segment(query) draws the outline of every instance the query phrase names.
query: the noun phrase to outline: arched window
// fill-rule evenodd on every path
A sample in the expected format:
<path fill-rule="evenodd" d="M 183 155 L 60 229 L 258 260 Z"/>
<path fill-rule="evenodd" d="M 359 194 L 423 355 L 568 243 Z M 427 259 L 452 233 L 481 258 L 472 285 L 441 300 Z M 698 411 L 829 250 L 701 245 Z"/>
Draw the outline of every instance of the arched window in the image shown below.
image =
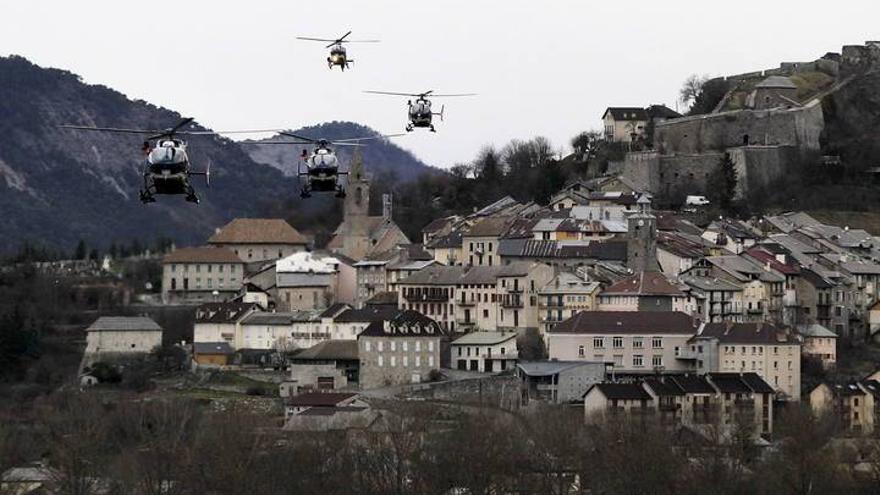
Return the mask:
<path fill-rule="evenodd" d="M 355 204 L 359 206 L 361 206 L 363 199 L 363 193 L 361 187 L 357 187 L 355 191 Z"/>

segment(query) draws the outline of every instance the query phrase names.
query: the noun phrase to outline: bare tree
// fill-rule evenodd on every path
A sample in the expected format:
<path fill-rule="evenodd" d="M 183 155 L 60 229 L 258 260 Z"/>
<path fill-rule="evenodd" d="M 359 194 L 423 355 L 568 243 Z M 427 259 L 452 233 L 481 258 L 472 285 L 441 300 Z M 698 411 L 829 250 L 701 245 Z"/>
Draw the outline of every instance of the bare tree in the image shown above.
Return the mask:
<path fill-rule="evenodd" d="M 680 101 L 686 105 L 689 105 L 696 100 L 697 96 L 701 93 L 703 86 L 709 79 L 707 75 L 701 75 L 693 74 L 685 80 L 679 93 Z"/>

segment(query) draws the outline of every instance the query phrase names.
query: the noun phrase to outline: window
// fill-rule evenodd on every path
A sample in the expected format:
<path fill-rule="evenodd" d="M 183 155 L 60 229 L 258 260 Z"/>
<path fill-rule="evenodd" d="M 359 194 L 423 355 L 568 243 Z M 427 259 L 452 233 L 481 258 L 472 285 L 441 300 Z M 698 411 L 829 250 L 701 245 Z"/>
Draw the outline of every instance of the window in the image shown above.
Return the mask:
<path fill-rule="evenodd" d="M 396 351 L 396 342 L 392 340 L 390 343 L 390 349 L 392 352 Z"/>
<path fill-rule="evenodd" d="M 417 368 L 421 366 L 421 359 L 419 355 L 416 355 L 415 358 L 415 367 L 417 367 Z"/>
<path fill-rule="evenodd" d="M 378 352 L 382 352 L 383 350 L 384 345 L 383 341 L 379 341 L 377 344 L 377 348 Z"/>
<path fill-rule="evenodd" d="M 396 356 L 392 355 L 390 358 L 390 366 L 392 367 L 396 367 Z"/>
<path fill-rule="evenodd" d="M 603 354 L 596 354 L 593 356 L 593 360 L 597 362 L 603 362 L 605 361 L 604 356 Z"/>
<path fill-rule="evenodd" d="M 653 355 L 652 358 L 652 366 L 655 367 L 663 367 L 663 356 L 661 355 Z"/>
<path fill-rule="evenodd" d="M 633 340 L 633 348 L 636 349 L 642 349 L 643 347 L 643 338 L 641 337 L 634 337 Z"/>
<path fill-rule="evenodd" d="M 433 352 L 434 350 L 434 342 L 429 340 L 427 348 L 429 352 Z M 434 359 L 432 358 L 431 358 L 432 360 Z"/>
<path fill-rule="evenodd" d="M 459 346 L 457 350 L 457 354 L 459 357 L 462 356 L 462 347 Z"/>
<path fill-rule="evenodd" d="M 421 350 L 421 343 L 420 341 L 416 341 L 415 344 L 415 350 L 416 352 L 420 352 Z M 460 354 L 460 350 L 459 348 L 459 352 Z"/>
<path fill-rule="evenodd" d="M 433 367 L 434 365 L 434 356 L 432 355 L 431 354 L 428 358 L 428 365 L 429 367 Z"/>
<path fill-rule="evenodd" d="M 579 357 L 583 358 L 585 355 L 585 349 L 583 345 L 579 345 L 578 348 L 578 357 Z"/>
<path fill-rule="evenodd" d="M 597 349 L 605 348 L 604 347 L 604 338 L 602 337 L 594 337 L 593 340 L 593 347 Z"/>
<path fill-rule="evenodd" d="M 644 366 L 643 357 L 642 355 L 633 355 L 632 364 L 633 362 L 633 367 L 642 367 Z"/>
<path fill-rule="evenodd" d="M 408 356 L 404 355 L 406 356 L 403 356 L 402 361 L 403 367 L 408 367 Z"/>
<path fill-rule="evenodd" d="M 652 340 L 652 348 L 657 349 L 662 349 L 663 345 L 662 344 L 662 338 L 660 337 L 653 337 Z"/>
<path fill-rule="evenodd" d="M 624 356 L 622 355 L 614 355 L 613 358 L 614 366 L 623 366 L 623 360 Z"/>
<path fill-rule="evenodd" d="M 379 355 L 377 361 L 377 363 L 379 367 L 383 367 L 384 365 L 384 360 L 382 355 Z"/>
<path fill-rule="evenodd" d="M 407 352 L 408 350 L 408 343 L 405 341 L 401 343 L 401 348 L 403 352 Z"/>
<path fill-rule="evenodd" d="M 369 352 L 371 350 L 371 346 L 369 341 L 365 341 L 365 351 Z"/>
<path fill-rule="evenodd" d="M 613 337 L 613 348 L 615 349 L 619 349 L 623 348 L 623 338 L 621 337 Z"/>

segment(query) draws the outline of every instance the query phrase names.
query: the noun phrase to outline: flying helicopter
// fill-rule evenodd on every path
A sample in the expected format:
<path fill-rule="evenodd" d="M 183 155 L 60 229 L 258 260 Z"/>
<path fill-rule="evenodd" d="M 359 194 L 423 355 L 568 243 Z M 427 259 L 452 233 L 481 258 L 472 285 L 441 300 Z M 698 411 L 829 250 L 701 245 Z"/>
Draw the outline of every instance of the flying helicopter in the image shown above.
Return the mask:
<path fill-rule="evenodd" d="M 61 128 L 77 130 L 147 135 L 141 148 L 145 158 L 143 174 L 143 188 L 140 192 L 140 200 L 144 203 L 155 202 L 155 195 L 185 195 L 186 201 L 198 204 L 199 199 L 190 180 L 190 176 L 205 176 L 206 185 L 210 186 L 210 165 L 203 171 L 193 171 L 187 151 L 187 143 L 176 136 L 214 135 L 239 132 L 246 133 L 268 132 L 271 130 L 237 131 L 181 131 L 183 127 L 193 122 L 194 118 L 184 118 L 174 126 L 166 129 L 139 129 L 117 128 L 71 125 L 62 125 Z"/>
<path fill-rule="evenodd" d="M 325 48 L 330 48 L 330 54 L 327 59 L 328 68 L 331 69 L 337 64 L 343 72 L 354 60 L 347 57 L 346 49 L 344 43 L 376 43 L 381 40 L 350 40 L 346 38 L 353 32 L 349 30 L 346 34 L 336 39 L 328 39 L 308 37 L 297 37 L 297 39 L 302 40 L 324 42 L 330 42 Z"/>
<path fill-rule="evenodd" d="M 257 141 L 246 143 L 256 145 L 315 145 L 312 152 L 304 148 L 297 164 L 297 175 L 301 180 L 305 177 L 305 184 L 301 186 L 300 196 L 305 199 L 311 197 L 311 192 L 335 192 L 338 199 L 346 196 L 345 189 L 339 181 L 339 176 L 349 174 L 340 170 L 339 161 L 331 146 L 362 146 L 361 141 L 374 140 L 400 136 L 404 134 L 383 135 L 333 140 L 311 138 L 288 132 L 282 131 L 278 134 L 296 139 L 295 141 Z"/>
<path fill-rule="evenodd" d="M 443 121 L 445 105 L 442 105 L 440 112 L 433 112 L 431 102 L 428 97 L 452 97 L 475 96 L 475 93 L 452 94 L 434 94 L 431 90 L 421 93 L 406 93 L 375 91 L 365 91 L 365 93 L 387 95 L 412 97 L 416 98 L 415 103 L 411 100 L 407 101 L 408 109 L 408 122 L 406 126 L 406 131 L 410 132 L 415 128 L 429 128 L 431 132 L 436 132 L 435 128 L 432 121 L 434 116 L 439 116 L 441 121 Z"/>

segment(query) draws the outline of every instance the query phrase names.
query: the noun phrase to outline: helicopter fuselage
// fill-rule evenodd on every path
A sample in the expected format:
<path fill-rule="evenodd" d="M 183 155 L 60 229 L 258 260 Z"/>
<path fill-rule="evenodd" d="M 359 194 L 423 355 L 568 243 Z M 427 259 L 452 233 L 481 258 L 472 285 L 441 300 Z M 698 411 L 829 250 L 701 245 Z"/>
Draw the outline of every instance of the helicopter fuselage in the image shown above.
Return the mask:
<path fill-rule="evenodd" d="M 187 193 L 189 177 L 189 162 L 186 150 L 186 144 L 178 140 L 166 140 L 160 142 L 150 150 L 146 158 L 147 174 L 152 183 L 152 194 L 182 194 Z"/>
<path fill-rule="evenodd" d="M 305 176 L 307 180 L 302 192 L 303 197 L 307 197 L 311 192 L 336 192 L 341 195 L 345 193 L 339 184 L 338 178 L 340 174 L 338 163 L 338 159 L 333 151 L 328 148 L 320 145 L 311 155 L 304 160 L 306 164 L 307 170 L 299 173 L 300 177 Z"/>
<path fill-rule="evenodd" d="M 346 48 L 341 44 L 335 44 L 331 49 L 330 54 L 327 59 L 328 63 L 328 67 L 332 69 L 334 65 L 335 66 L 339 66 L 343 70 L 348 67 L 348 63 L 352 61 L 347 58 Z"/>
<path fill-rule="evenodd" d="M 410 102 L 408 106 L 408 114 L 409 124 L 406 126 L 408 131 L 414 128 L 429 128 L 433 130 L 433 119 L 434 113 L 432 112 L 431 103 L 429 100 L 419 99 L 414 102 Z"/>

